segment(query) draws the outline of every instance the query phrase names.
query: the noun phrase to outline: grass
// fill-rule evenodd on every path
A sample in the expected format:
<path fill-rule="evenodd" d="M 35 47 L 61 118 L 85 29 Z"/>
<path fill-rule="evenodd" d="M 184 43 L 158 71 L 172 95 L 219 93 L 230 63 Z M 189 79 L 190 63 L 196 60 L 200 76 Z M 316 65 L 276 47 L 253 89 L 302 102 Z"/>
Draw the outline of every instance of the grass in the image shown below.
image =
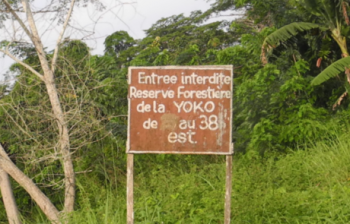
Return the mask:
<path fill-rule="evenodd" d="M 232 212 L 232 223 L 252 223 L 256 224 L 283 223 L 340 223 L 350 223 L 350 138 L 345 134 L 340 137 L 327 143 L 321 142 L 316 144 L 308 150 L 301 150 L 292 152 L 286 155 L 269 155 L 264 159 L 252 151 L 242 156 L 235 157 L 233 173 Z M 135 196 L 135 223 L 145 224 L 178 223 L 184 224 L 193 223 L 223 223 L 225 179 L 225 165 L 223 156 L 217 156 L 212 158 L 200 156 L 136 155 L 134 192 Z M 90 174 L 78 179 L 78 189 L 77 210 L 70 216 L 70 223 L 99 224 L 126 223 L 125 176 L 120 176 L 119 186 L 98 182 Z M 37 215 L 35 221 L 25 223 L 46 223 L 43 217 Z"/>

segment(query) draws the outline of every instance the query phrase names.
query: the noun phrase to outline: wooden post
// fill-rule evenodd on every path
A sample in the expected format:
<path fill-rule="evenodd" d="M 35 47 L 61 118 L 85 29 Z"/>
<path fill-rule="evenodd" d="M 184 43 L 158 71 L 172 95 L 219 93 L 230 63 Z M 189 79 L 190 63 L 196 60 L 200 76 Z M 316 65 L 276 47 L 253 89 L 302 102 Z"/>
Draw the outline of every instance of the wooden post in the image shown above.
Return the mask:
<path fill-rule="evenodd" d="M 231 212 L 231 201 L 232 183 L 232 155 L 227 155 L 226 158 L 226 184 L 225 203 L 225 209 L 224 224 L 230 224 Z"/>
<path fill-rule="evenodd" d="M 133 207 L 134 203 L 133 198 L 134 200 L 133 193 L 133 187 L 134 179 L 133 181 L 134 165 L 134 155 L 132 154 L 127 154 L 127 224 L 133 224 L 134 222 L 134 212 Z"/>

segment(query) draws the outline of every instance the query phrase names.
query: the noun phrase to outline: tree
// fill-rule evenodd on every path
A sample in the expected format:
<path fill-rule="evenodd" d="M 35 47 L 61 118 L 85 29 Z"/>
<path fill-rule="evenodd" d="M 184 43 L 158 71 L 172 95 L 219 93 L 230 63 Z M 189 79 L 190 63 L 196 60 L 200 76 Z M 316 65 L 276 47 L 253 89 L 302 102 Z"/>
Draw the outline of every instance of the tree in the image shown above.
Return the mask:
<path fill-rule="evenodd" d="M 136 41 L 125 31 L 117 31 L 110 35 L 106 38 L 104 43 L 105 47 L 105 54 L 109 56 L 115 57 L 116 60 L 119 68 L 120 67 L 122 66 L 124 61 L 126 61 L 131 60 L 122 56 L 125 56 L 121 53 L 128 49 L 136 44 Z"/>
<path fill-rule="evenodd" d="M 65 212 L 73 212 L 75 195 L 75 176 L 70 151 L 70 143 L 68 127 L 65 120 L 57 90 L 55 86 L 55 82 L 54 77 L 56 66 L 59 44 L 61 41 L 73 11 L 75 0 L 71 1 L 70 7 L 64 22 L 62 30 L 57 42 L 58 42 L 51 63 L 47 59 L 43 44 L 40 38 L 31 8 L 28 1 L 24 0 L 22 2 L 23 11 L 25 12 L 29 29 L 24 21 L 20 18 L 17 12 L 21 10 L 17 4 L 11 5 L 7 0 L 3 0 L 2 3 L 11 16 L 18 22 L 34 46 L 41 64 L 42 73 L 38 72 L 31 67 L 14 56 L 9 50 L 10 42 L 2 49 L 0 51 L 4 53 L 25 67 L 38 77 L 39 79 L 43 81 L 47 89 L 47 93 L 50 99 L 53 113 L 57 120 L 57 125 L 59 132 L 60 153 L 61 153 L 64 166 L 65 180 Z M 15 175 L 10 173 L 11 176 Z"/>
<path fill-rule="evenodd" d="M 208 51 L 224 49 L 239 40 L 229 28 L 229 22 L 225 21 L 220 21 L 204 24 L 208 17 L 208 13 L 203 13 L 200 11 L 194 11 L 187 17 L 181 14 L 160 19 L 148 29 L 146 31 L 146 37 L 133 43 L 126 33 L 117 32 L 109 36 L 105 41 L 106 49 L 106 55 L 110 55 L 115 49 L 124 49 L 120 52 L 114 53 L 118 58 L 116 59 L 118 64 L 138 66 L 164 65 L 184 65 L 209 64 L 211 59 L 208 55 Z M 126 45 L 123 43 L 131 43 Z M 126 46 L 125 50 L 122 46 Z"/>
<path fill-rule="evenodd" d="M 53 145 L 50 147 L 58 152 L 52 151 L 56 159 L 60 160 L 64 171 L 64 178 L 65 192 L 63 213 L 68 213 L 73 211 L 75 198 L 75 174 L 73 166 L 72 152 L 72 141 L 71 137 L 76 125 L 72 125 L 71 121 L 67 119 L 66 109 L 62 103 L 62 96 L 57 88 L 58 83 L 57 78 L 59 74 L 60 50 L 64 41 L 65 32 L 71 20 L 74 8 L 79 4 L 79 1 L 72 0 L 68 1 L 53 1 L 36 11 L 33 11 L 33 4 L 37 3 L 25 0 L 19 1 L 14 1 L 0 0 L 0 9 L 2 14 L 1 21 L 3 24 L 7 21 L 13 21 L 14 27 L 13 34 L 7 39 L 2 40 L 0 51 L 11 58 L 26 71 L 26 77 L 41 83 L 47 92 L 41 91 L 41 93 L 46 95 L 50 106 L 45 113 L 52 113 L 52 119 L 57 125 L 52 131 L 51 135 L 57 139 L 57 146 Z M 55 222 L 59 222 L 59 212 L 51 202 L 33 182 L 30 178 L 25 175 L 14 163 L 5 156 L 5 150 L 2 150 L 0 157 L 0 167 L 5 171 L 23 187 L 28 192 L 51 221 Z M 60 26 L 61 30 L 58 36 L 55 48 L 50 55 L 45 50 L 44 44 L 41 39 L 40 31 L 35 20 L 37 15 L 46 15 Z M 22 38 L 22 33 L 18 35 L 17 24 L 27 38 Z M 98 1 L 90 1 L 99 7 L 104 6 Z M 23 42 L 30 48 L 23 47 Z M 33 59 L 40 63 L 33 63 Z M 22 60 L 26 58 L 29 60 Z"/>
<path fill-rule="evenodd" d="M 233 21 L 230 27 L 235 34 L 239 36 L 236 46 L 229 47 L 218 51 L 212 51 L 211 55 L 215 58 L 214 63 L 233 64 L 235 68 L 233 108 L 234 112 L 233 133 L 236 151 L 246 152 L 250 150 L 258 151 L 263 155 L 265 151 L 271 151 L 286 152 L 296 147 L 304 147 L 310 138 L 317 138 L 321 132 L 325 138 L 329 134 L 324 129 L 323 124 L 329 118 L 324 106 L 329 99 L 329 92 L 323 91 L 310 85 L 311 80 L 315 73 L 313 63 L 308 63 L 319 51 L 319 47 L 315 42 L 321 39 L 315 29 L 318 24 L 311 24 L 310 33 L 299 31 L 297 27 L 295 33 L 300 35 L 294 35 L 289 44 L 272 44 L 275 50 L 261 53 L 262 46 L 269 36 L 272 36 L 277 27 L 280 27 L 295 21 L 307 21 L 310 17 L 310 13 L 302 8 L 293 1 L 267 1 L 245 0 L 235 1 L 217 0 L 209 11 L 218 15 L 235 15 L 244 12 L 243 18 Z M 263 67 L 260 60 L 261 56 L 269 56 L 270 63 Z M 316 48 L 318 52 L 310 52 Z M 328 42 L 324 39 L 325 47 Z M 318 100 L 324 96 L 323 100 Z"/>
<path fill-rule="evenodd" d="M 326 81 L 330 78 L 336 76 L 340 73 L 345 71 L 347 82 L 345 85 L 346 92 L 342 94 L 334 105 L 333 109 L 341 102 L 348 93 L 350 78 L 350 69 L 349 71 L 350 62 L 349 53 L 347 47 L 347 42 L 348 30 L 347 25 L 350 25 L 347 9 L 349 3 L 344 0 L 329 1 L 325 0 L 304 0 L 299 2 L 301 7 L 313 16 L 310 18 L 314 22 L 295 22 L 287 25 L 277 30 L 268 36 L 266 38 L 262 46 L 262 52 L 261 54 L 263 63 L 267 64 L 267 51 L 274 48 L 282 42 L 287 40 L 295 36 L 300 33 L 314 29 L 319 29 L 324 36 L 330 36 L 338 45 L 341 51 L 341 56 L 344 58 L 332 64 L 313 79 L 312 84 L 314 85 L 318 85 Z M 320 57 L 317 62 L 321 64 L 322 57 Z M 326 58 L 326 55 L 322 56 Z"/>
<path fill-rule="evenodd" d="M 300 19 L 300 14 L 299 9 L 295 7 L 295 1 L 291 0 L 279 0 L 281 1 L 269 0 L 264 1 L 256 0 L 239 0 L 235 1 L 229 0 L 214 0 L 212 6 L 206 13 L 210 14 L 213 16 L 232 16 L 233 18 L 238 16 L 245 18 L 245 22 L 252 24 L 259 30 L 265 27 L 269 27 L 273 26 L 280 27 L 286 24 Z"/>
<path fill-rule="evenodd" d="M 0 169 L 0 189 L 5 207 L 9 223 L 12 224 L 21 224 L 19 212 L 16 203 L 12 190 L 10 180 L 7 173 L 2 169 Z M 1 144 L 0 147 L 2 147 Z"/>

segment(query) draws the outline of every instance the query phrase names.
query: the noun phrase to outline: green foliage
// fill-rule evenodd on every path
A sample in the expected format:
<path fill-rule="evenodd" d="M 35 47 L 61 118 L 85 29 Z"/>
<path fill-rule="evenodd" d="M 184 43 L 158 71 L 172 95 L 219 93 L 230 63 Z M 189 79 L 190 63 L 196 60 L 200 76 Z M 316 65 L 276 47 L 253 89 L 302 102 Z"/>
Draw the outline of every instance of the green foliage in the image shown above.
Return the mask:
<path fill-rule="evenodd" d="M 338 25 L 341 23 L 345 23 L 344 19 L 342 15 L 342 9 L 341 5 L 343 1 L 344 0 L 336 0 L 332 1 L 322 0 L 302 0 L 298 2 L 300 6 L 316 17 L 321 22 L 326 25 L 328 29 L 335 29 L 340 26 Z"/>
<path fill-rule="evenodd" d="M 136 41 L 131 37 L 129 35 L 126 31 L 117 31 L 110 35 L 106 38 L 104 43 L 105 47 L 105 55 L 107 56 L 114 57 L 118 68 L 121 68 L 134 57 L 134 54 L 133 49 L 135 49 L 134 45 L 136 45 Z"/>
<path fill-rule="evenodd" d="M 196 44 L 190 46 L 188 46 L 190 47 L 179 54 L 175 61 L 175 64 L 190 65 L 199 65 L 200 63 L 200 57 L 198 56 L 199 48 Z"/>
<path fill-rule="evenodd" d="M 129 66 L 176 65 L 194 65 L 215 63 L 210 57 L 206 57 L 206 53 L 211 50 L 218 50 L 223 49 L 233 44 L 239 37 L 229 30 L 229 23 L 224 21 L 203 24 L 204 20 L 208 17 L 208 13 L 203 13 L 199 11 L 194 11 L 188 18 L 181 14 L 159 20 L 150 28 L 146 32 L 147 36 L 143 40 L 133 41 L 126 32 L 119 31 L 107 37 L 105 44 L 105 51 L 106 55 L 114 55 L 114 48 L 120 44 L 129 43 L 126 47 L 118 47 L 123 50 L 117 52 L 116 62 L 118 65 Z"/>
<path fill-rule="evenodd" d="M 332 140 L 315 142 L 313 147 L 303 150 L 297 150 L 286 155 L 274 153 L 267 153 L 263 159 L 253 150 L 244 155 L 235 156 L 233 166 L 232 196 L 231 219 L 233 223 L 325 223 L 346 223 L 350 221 L 350 214 L 346 208 L 350 205 L 350 178 L 349 174 L 350 142 L 346 132 L 350 126 L 345 126 L 336 132 L 337 139 Z M 163 160 L 159 156 L 137 155 L 135 159 L 135 182 L 134 186 L 135 198 L 135 223 L 219 223 L 223 221 L 225 174 L 225 165 L 224 158 L 220 156 L 216 161 L 205 162 L 205 156 L 169 156 Z M 93 174 L 82 174 L 78 179 L 78 201 L 77 210 L 71 214 L 70 223 L 125 223 L 126 217 L 126 205 L 125 176 L 118 177 L 124 180 L 117 188 L 109 184 L 99 183 Z M 43 219 L 25 223 L 46 223 Z M 349 119 L 349 113 L 343 115 L 345 119 Z"/>
<path fill-rule="evenodd" d="M 341 55 L 347 57 L 349 54 L 347 48 L 346 39 L 349 33 L 349 29 L 346 25 L 349 21 L 346 8 L 347 3 L 340 0 L 333 1 L 321 0 L 305 0 L 298 2 L 298 6 L 309 12 L 313 16 L 304 18 L 310 21 L 313 23 L 299 22 L 291 23 L 277 30 L 273 33 L 267 36 L 262 46 L 262 61 L 265 65 L 267 62 L 267 50 L 276 47 L 280 41 L 284 41 L 292 37 L 294 37 L 300 32 L 316 28 L 328 32 L 341 51 Z M 348 66 L 347 59 L 341 59 L 331 65 L 313 80 L 312 84 L 318 85 L 332 77 L 336 76 Z M 329 39 L 326 34 L 322 41 L 322 46 L 318 53 L 320 57 L 317 62 L 319 68 L 322 58 L 327 58 L 327 56 L 332 50 L 324 47 L 329 47 Z M 313 45 L 311 48 L 315 48 Z"/>
<path fill-rule="evenodd" d="M 228 0 L 214 0 L 214 3 L 212 4 L 212 8 L 207 11 L 214 13 L 218 13 L 225 12 L 229 15 L 229 12 L 240 14 L 244 13 L 248 20 L 260 25 L 269 25 L 267 26 L 275 25 L 276 27 L 280 27 L 293 21 L 298 21 L 300 17 L 300 12 L 295 5 L 295 1 L 287 0 L 282 0 L 278 1 L 270 0 L 263 1 L 257 0 L 234 0 L 236 1 Z"/>
<path fill-rule="evenodd" d="M 306 61 L 300 60 L 286 71 L 281 71 L 274 65 L 268 64 L 257 72 L 254 77 L 244 80 L 236 89 L 236 99 L 240 101 L 236 106 L 236 123 L 238 150 L 249 149 L 259 150 L 262 153 L 266 151 L 273 150 L 285 151 L 289 148 L 293 148 L 312 139 L 316 139 L 320 136 L 326 136 L 327 130 L 322 123 L 327 120 L 327 111 L 322 108 L 315 108 L 311 105 L 315 102 L 315 92 L 313 88 L 310 84 L 310 77 L 302 77 L 308 72 L 309 68 Z"/>
<path fill-rule="evenodd" d="M 234 192 L 237 192 L 234 198 L 238 201 L 232 210 L 241 211 L 232 219 L 239 224 L 243 220 L 253 223 L 325 223 L 344 223 L 348 222 L 350 217 L 348 212 L 344 211 L 341 207 L 349 205 L 348 191 L 349 187 L 347 168 L 349 149 L 348 151 L 349 142 L 344 138 L 328 144 L 321 143 L 309 150 L 303 151 L 297 151 L 287 156 L 282 156 L 271 155 L 268 159 L 259 161 L 258 157 L 247 156 L 246 163 L 236 164 L 238 169 L 236 172 L 237 181 L 234 185 Z"/>
<path fill-rule="evenodd" d="M 166 65 L 170 64 L 170 58 L 169 51 L 165 49 L 166 50 L 164 50 L 158 54 L 158 55 L 153 62 L 153 65 L 156 66 Z"/>
<path fill-rule="evenodd" d="M 313 79 L 311 83 L 313 85 L 317 85 L 321 84 L 331 78 L 335 77 L 346 70 L 346 69 L 350 67 L 350 57 L 345 57 L 335 62 L 329 66 Z"/>
<path fill-rule="evenodd" d="M 115 56 L 118 57 L 121 51 L 127 50 L 127 49 L 135 44 L 135 40 L 131 37 L 129 35 L 126 31 L 117 31 L 110 35 L 105 39 L 104 45 L 106 46 L 105 51 L 106 54 L 111 56 Z"/>
<path fill-rule="evenodd" d="M 127 89 L 126 76 L 115 68 L 115 61 L 113 57 L 107 56 L 90 56 L 89 49 L 86 44 L 80 41 L 71 41 L 62 43 L 57 64 L 56 77 L 56 85 L 70 131 L 71 147 L 74 153 L 73 157 L 75 164 L 75 168 L 77 172 L 88 170 L 98 170 L 98 166 L 92 165 L 101 159 L 103 153 L 116 146 L 118 139 L 126 139 Z M 62 186 L 63 172 L 60 158 L 56 150 L 58 132 L 56 122 L 52 115 L 48 97 L 43 83 L 21 66 L 16 64 L 10 69 L 18 74 L 16 82 L 10 92 L 0 100 L 0 114 L 1 118 L 0 125 L 1 130 L 0 141 L 16 164 L 22 170 L 43 190 L 58 207 L 62 207 Z M 21 209 L 29 206 L 32 202 L 21 188 L 16 188 L 15 193 L 16 197 L 20 198 L 19 205 Z M 40 71 L 37 58 L 29 55 L 25 61 Z M 108 145 L 106 149 L 101 150 L 102 143 Z"/>
<path fill-rule="evenodd" d="M 302 22 L 295 22 L 282 27 L 269 35 L 265 39 L 263 45 L 263 51 L 264 51 L 268 48 L 274 48 L 282 42 L 287 40 L 301 32 L 317 28 L 320 28 L 320 25 L 312 23 Z"/>

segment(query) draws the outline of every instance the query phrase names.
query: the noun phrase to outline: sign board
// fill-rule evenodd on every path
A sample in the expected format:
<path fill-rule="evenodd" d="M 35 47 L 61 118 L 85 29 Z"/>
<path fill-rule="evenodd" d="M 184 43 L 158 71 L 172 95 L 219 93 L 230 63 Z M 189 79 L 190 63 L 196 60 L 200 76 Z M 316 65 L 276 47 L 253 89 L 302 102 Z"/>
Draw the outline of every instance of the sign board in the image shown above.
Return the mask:
<path fill-rule="evenodd" d="M 231 155 L 233 152 L 231 147 L 232 137 L 232 127 L 231 123 L 232 117 L 232 79 L 233 77 L 232 66 L 165 66 L 161 67 L 129 67 L 128 81 L 129 85 L 129 90 L 128 97 L 129 103 L 128 134 L 127 153 L 162 153 L 185 154 L 214 154 Z"/>

